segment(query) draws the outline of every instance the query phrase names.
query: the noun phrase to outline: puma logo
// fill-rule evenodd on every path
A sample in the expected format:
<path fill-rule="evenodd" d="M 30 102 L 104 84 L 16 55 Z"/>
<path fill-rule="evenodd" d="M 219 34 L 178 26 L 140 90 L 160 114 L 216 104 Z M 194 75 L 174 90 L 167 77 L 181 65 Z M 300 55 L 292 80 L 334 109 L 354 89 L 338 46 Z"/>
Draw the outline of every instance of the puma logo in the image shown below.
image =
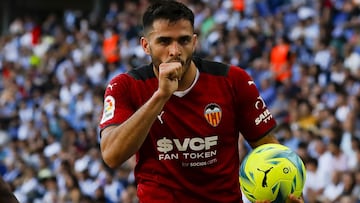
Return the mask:
<path fill-rule="evenodd" d="M 262 182 L 262 187 L 267 187 L 268 186 L 267 183 L 267 175 L 273 167 L 270 168 L 266 170 L 262 170 L 258 168 L 256 169 L 259 171 L 263 172 L 264 174 L 264 176 Z"/>
<path fill-rule="evenodd" d="M 251 80 L 249 81 L 248 82 L 249 87 L 251 85 L 255 85 L 255 82 Z"/>
<path fill-rule="evenodd" d="M 111 91 L 116 84 L 117 86 L 117 83 L 113 83 L 115 84 L 108 84 L 107 88 L 110 88 Z"/>
<path fill-rule="evenodd" d="M 162 114 L 163 116 L 164 112 L 163 110 L 158 116 L 157 114 L 157 117 L 161 124 L 163 124 L 164 123 L 162 119 Z"/>

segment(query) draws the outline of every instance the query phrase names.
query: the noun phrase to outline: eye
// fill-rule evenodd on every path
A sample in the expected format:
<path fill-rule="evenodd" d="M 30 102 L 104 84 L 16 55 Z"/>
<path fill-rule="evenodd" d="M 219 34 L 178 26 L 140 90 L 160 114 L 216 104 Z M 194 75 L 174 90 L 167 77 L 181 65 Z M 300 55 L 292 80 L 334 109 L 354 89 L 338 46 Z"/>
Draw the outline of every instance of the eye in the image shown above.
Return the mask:
<path fill-rule="evenodd" d="M 185 36 L 186 37 L 181 37 L 179 40 L 179 44 L 184 45 L 186 45 L 190 43 L 191 39 L 191 37 Z"/>
<path fill-rule="evenodd" d="M 158 41 L 159 44 L 164 45 L 169 45 L 171 43 L 171 39 L 169 38 L 159 38 Z"/>

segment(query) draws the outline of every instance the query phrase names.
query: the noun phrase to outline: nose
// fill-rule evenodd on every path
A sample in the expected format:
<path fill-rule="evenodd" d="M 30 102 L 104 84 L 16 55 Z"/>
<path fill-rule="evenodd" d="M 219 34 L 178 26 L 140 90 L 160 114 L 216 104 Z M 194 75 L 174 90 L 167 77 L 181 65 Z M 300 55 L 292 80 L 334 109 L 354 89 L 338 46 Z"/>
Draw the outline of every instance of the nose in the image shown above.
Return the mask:
<path fill-rule="evenodd" d="M 180 56 L 181 54 L 181 46 L 177 43 L 179 42 L 174 42 L 170 44 L 169 49 L 169 55 L 172 57 Z"/>

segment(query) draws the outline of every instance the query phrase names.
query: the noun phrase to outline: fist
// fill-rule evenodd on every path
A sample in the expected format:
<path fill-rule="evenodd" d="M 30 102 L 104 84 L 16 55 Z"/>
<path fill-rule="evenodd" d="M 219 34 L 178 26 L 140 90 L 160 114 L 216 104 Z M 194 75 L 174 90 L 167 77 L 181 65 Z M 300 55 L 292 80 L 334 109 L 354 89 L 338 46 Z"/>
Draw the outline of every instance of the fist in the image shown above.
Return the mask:
<path fill-rule="evenodd" d="M 171 96 L 178 88 L 178 83 L 181 78 L 182 63 L 178 62 L 166 62 L 160 64 L 159 67 L 158 80 L 159 78 L 159 90 L 166 95 Z"/>

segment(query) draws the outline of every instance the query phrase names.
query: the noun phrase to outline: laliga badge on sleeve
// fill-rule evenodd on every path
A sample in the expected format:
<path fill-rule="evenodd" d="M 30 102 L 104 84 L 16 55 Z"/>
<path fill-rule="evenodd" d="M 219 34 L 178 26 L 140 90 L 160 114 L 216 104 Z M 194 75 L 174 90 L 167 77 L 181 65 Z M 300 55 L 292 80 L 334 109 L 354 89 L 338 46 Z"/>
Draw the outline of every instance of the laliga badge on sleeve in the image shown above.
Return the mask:
<path fill-rule="evenodd" d="M 101 124 L 113 118 L 114 117 L 115 105 L 115 101 L 114 97 L 110 96 L 107 96 L 104 101 L 104 106 L 102 118 L 101 120 Z"/>

